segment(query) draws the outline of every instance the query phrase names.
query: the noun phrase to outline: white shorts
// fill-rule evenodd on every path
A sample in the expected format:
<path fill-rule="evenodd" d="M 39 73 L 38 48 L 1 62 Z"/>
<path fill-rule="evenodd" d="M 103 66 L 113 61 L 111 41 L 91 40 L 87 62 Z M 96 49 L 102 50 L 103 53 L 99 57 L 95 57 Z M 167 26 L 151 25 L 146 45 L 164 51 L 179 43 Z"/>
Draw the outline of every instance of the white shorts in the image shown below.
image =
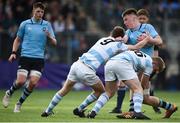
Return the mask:
<path fill-rule="evenodd" d="M 90 86 L 95 84 L 100 80 L 98 76 L 97 76 L 95 71 L 80 61 L 79 60 L 75 62 L 74 62 L 71 67 L 70 71 L 67 78 L 68 79 L 74 82 L 80 82 Z"/>
<path fill-rule="evenodd" d="M 133 66 L 132 63 L 131 63 L 127 61 L 123 61 L 111 60 L 107 62 L 105 66 L 105 81 L 111 81 L 120 80 L 118 81 L 125 80 L 129 80 L 138 78 L 138 77 L 134 69 L 133 70 Z"/>

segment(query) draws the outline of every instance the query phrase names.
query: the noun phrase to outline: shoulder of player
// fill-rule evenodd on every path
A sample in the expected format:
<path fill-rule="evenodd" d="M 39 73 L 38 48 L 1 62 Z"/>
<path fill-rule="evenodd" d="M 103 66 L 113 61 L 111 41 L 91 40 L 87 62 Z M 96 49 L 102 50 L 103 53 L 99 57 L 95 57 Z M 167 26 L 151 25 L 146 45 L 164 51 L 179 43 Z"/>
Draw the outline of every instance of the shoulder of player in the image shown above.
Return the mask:
<path fill-rule="evenodd" d="M 23 21 L 22 20 L 21 24 L 25 24 L 32 23 L 31 20 L 32 19 L 28 19 Z"/>
<path fill-rule="evenodd" d="M 49 21 L 43 20 L 42 25 L 51 25 Z"/>
<path fill-rule="evenodd" d="M 144 23 L 146 24 L 142 24 L 142 27 L 146 28 L 150 28 L 154 27 L 154 26 L 148 23 Z"/>

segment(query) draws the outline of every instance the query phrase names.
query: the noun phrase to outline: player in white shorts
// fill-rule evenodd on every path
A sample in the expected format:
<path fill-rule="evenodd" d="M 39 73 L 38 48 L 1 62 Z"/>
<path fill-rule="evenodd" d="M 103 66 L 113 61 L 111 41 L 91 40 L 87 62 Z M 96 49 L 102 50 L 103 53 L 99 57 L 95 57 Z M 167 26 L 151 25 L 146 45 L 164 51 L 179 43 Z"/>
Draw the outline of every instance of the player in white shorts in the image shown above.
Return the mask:
<path fill-rule="evenodd" d="M 142 113 L 141 110 L 143 99 L 143 89 L 136 73 L 138 71 L 143 70 L 145 75 L 150 75 L 152 71 L 152 61 L 151 57 L 139 51 L 126 51 L 124 52 L 119 54 L 113 57 L 106 63 L 105 68 L 105 88 L 106 92 L 105 92 L 98 98 L 97 102 L 90 113 L 88 114 L 90 118 L 94 118 L 96 115 L 100 110 L 107 102 L 110 98 L 114 96 L 114 95 L 117 90 L 119 81 L 123 82 L 133 91 L 134 111 L 134 117 L 138 119 L 150 119 Z"/>
<path fill-rule="evenodd" d="M 150 86 L 149 79 L 150 76 L 153 71 L 162 71 L 164 68 L 163 64 L 163 60 L 159 57 L 154 57 L 152 58 L 146 54 L 142 52 L 138 51 L 127 51 L 113 57 L 106 63 L 105 68 L 105 75 L 106 87 L 105 85 L 106 92 L 105 92 L 98 98 L 97 102 L 90 113 L 89 112 L 89 117 L 94 118 L 96 115 L 100 110 L 115 93 L 117 90 L 117 82 L 121 81 L 125 83 L 133 92 L 134 111 L 124 115 L 118 115 L 117 117 L 123 118 L 121 117 L 123 116 L 126 118 L 147 119 L 150 119 L 142 113 L 141 112 L 142 102 L 145 104 L 153 106 L 157 106 L 166 109 L 166 113 L 164 117 L 164 118 L 168 118 L 177 110 L 177 106 L 174 104 L 169 103 L 162 100 L 157 97 L 149 95 L 149 90 Z M 142 80 L 141 84 L 140 81 L 137 76 L 136 72 L 143 72 Z M 142 83 L 142 88 L 141 86 Z M 144 96 L 144 101 L 143 99 Z"/>
<path fill-rule="evenodd" d="M 97 41 L 94 46 L 90 48 L 88 52 L 83 54 L 79 59 L 79 60 L 73 63 L 72 65 L 66 81 L 64 85 L 54 96 L 46 110 L 41 114 L 42 117 L 46 117 L 53 113 L 51 112 L 54 108 L 61 100 L 72 88 L 76 82 L 81 82 L 91 87 L 94 91 L 95 92 L 91 93 L 79 107 L 73 110 L 74 115 L 78 115 L 80 117 L 85 117 L 84 110 L 84 108 L 94 101 L 105 91 L 102 83 L 98 76 L 96 75 L 96 71 L 99 67 L 99 66 L 103 64 L 109 59 L 115 55 L 124 51 L 131 49 L 136 50 L 134 49 L 138 49 L 142 47 L 146 44 L 150 37 L 148 33 L 146 38 L 141 42 L 135 45 L 127 45 L 118 40 L 121 39 L 121 41 L 125 33 L 124 29 L 118 26 L 116 26 L 112 31 L 110 36 L 102 38 Z"/>

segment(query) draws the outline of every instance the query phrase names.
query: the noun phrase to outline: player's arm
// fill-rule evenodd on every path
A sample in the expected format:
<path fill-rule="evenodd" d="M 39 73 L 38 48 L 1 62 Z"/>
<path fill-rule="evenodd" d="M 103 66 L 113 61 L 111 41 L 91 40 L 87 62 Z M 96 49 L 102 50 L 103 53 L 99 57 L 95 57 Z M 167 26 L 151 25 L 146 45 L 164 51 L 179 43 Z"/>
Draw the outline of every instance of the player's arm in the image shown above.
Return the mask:
<path fill-rule="evenodd" d="M 52 37 L 48 31 L 46 31 L 47 36 L 51 43 L 56 46 L 57 44 L 57 40 L 53 37 Z"/>
<path fill-rule="evenodd" d="M 150 89 L 150 83 L 149 82 L 150 76 L 149 76 L 145 74 L 144 73 L 141 80 L 141 84 L 144 90 L 146 89 Z"/>
<path fill-rule="evenodd" d="M 128 36 L 126 34 L 123 38 L 123 43 L 127 43 L 128 39 Z"/>
<path fill-rule="evenodd" d="M 145 38 L 140 42 L 136 43 L 138 44 L 132 45 L 127 45 L 129 50 L 135 50 L 139 49 L 143 47 L 147 44 L 150 39 L 150 36 L 146 36 L 146 38 Z"/>
<path fill-rule="evenodd" d="M 57 39 L 56 41 L 55 37 L 51 24 L 49 22 L 48 26 L 48 30 L 45 30 L 47 36 L 51 43 L 56 46 L 57 44 Z"/>
<path fill-rule="evenodd" d="M 148 43 L 155 45 L 161 45 L 163 42 L 160 36 L 158 35 L 154 38 L 151 37 Z"/>
<path fill-rule="evenodd" d="M 16 59 L 16 53 L 19 47 L 20 43 L 20 41 L 21 39 L 17 36 L 14 41 L 13 45 L 12 52 L 8 60 L 9 60 L 11 63 L 13 59 Z"/>

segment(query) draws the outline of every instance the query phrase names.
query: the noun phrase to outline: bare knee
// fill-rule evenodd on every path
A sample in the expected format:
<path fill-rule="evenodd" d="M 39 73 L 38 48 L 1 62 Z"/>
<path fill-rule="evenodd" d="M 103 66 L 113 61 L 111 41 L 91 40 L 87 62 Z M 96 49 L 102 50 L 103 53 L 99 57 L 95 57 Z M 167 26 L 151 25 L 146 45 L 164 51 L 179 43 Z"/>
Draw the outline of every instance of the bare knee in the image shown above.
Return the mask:
<path fill-rule="evenodd" d="M 28 88 L 28 89 L 32 91 L 36 86 L 39 80 L 39 77 L 30 77 Z"/>
<path fill-rule="evenodd" d="M 18 77 L 16 81 L 17 86 L 21 87 L 22 86 L 23 86 L 26 81 L 26 77 Z"/>

